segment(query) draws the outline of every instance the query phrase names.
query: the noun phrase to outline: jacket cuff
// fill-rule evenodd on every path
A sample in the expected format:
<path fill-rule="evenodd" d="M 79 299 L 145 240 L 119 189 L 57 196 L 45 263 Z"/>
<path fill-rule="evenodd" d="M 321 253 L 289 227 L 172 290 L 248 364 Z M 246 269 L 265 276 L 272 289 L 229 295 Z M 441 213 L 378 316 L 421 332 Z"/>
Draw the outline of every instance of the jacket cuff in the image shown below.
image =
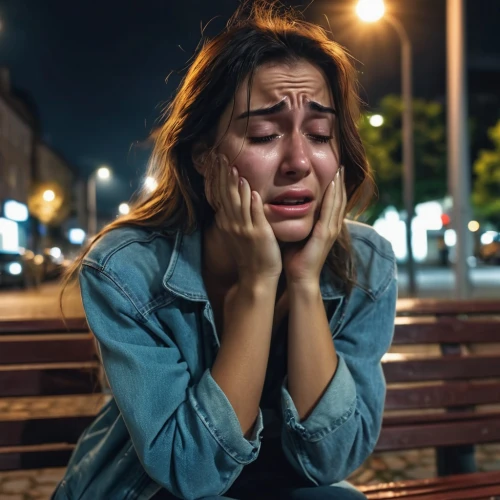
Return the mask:
<path fill-rule="evenodd" d="M 222 390 L 211 375 L 208 368 L 201 378 L 198 384 L 189 390 L 189 398 L 197 414 L 215 439 L 224 450 L 237 461 L 243 464 L 250 463 L 256 459 L 260 449 L 261 433 L 263 429 L 263 420 L 260 408 L 258 416 L 250 439 L 246 439 L 243 434 L 239 420 L 231 404 Z"/>
<path fill-rule="evenodd" d="M 306 441 L 317 441 L 333 431 L 346 422 L 353 413 L 356 407 L 356 386 L 351 374 L 343 358 L 338 354 L 338 364 L 335 374 L 323 395 L 307 419 L 301 422 L 298 413 L 291 396 L 287 389 L 287 378 L 286 376 L 282 388 L 282 403 L 283 419 L 288 430 L 300 436 Z"/>

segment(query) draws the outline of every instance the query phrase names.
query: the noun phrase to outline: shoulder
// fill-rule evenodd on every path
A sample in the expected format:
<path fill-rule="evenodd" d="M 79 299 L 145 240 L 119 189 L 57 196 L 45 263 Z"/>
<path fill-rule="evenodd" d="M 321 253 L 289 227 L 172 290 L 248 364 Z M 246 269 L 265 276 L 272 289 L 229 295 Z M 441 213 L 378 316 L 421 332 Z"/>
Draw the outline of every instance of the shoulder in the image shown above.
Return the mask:
<path fill-rule="evenodd" d="M 157 250 L 165 250 L 175 242 L 175 236 L 169 238 L 162 232 L 145 228 L 133 227 L 122 227 L 113 230 L 107 233 L 94 243 L 89 251 L 83 260 L 84 264 L 91 265 L 101 270 L 116 268 L 116 266 L 133 265 L 144 259 L 150 262 L 150 258 L 158 255 Z"/>
<path fill-rule="evenodd" d="M 103 275 L 103 279 L 110 280 L 130 298 L 136 307 L 141 308 L 156 298 L 164 291 L 162 284 L 164 275 L 167 269 L 175 246 L 176 234 L 169 235 L 157 230 L 134 227 L 121 227 L 107 233 L 94 243 L 82 262 L 82 270 L 80 276 L 86 272 L 92 272 L 98 276 Z"/>
<path fill-rule="evenodd" d="M 353 221 L 345 221 L 351 238 L 354 264 L 356 269 L 356 286 L 360 288 L 372 298 L 375 300 L 386 290 L 389 285 L 396 277 L 396 259 L 390 242 L 375 231 L 372 227 L 362 223 Z"/>

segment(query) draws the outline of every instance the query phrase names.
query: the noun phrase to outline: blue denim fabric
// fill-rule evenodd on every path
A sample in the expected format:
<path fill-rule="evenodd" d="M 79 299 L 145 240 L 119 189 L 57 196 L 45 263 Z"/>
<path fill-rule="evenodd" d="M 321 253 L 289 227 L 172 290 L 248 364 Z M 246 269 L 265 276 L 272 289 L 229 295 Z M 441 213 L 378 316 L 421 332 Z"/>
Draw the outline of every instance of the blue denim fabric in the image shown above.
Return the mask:
<path fill-rule="evenodd" d="M 235 411 L 209 372 L 220 347 L 213 315 L 203 282 L 201 232 L 171 234 L 135 228 L 113 230 L 98 242 L 84 260 L 80 275 L 81 293 L 88 322 L 96 338 L 113 397 L 81 437 L 72 456 L 65 475 L 52 498 L 59 499 L 149 499 L 163 488 L 186 500 L 225 495 L 245 466 L 258 459 L 263 428 L 262 410 L 250 440 L 244 438 Z M 307 419 L 301 422 L 284 378 L 281 383 L 281 440 L 285 457 L 298 474 L 319 487 L 341 482 L 364 461 L 374 448 L 379 435 L 385 395 L 385 384 L 380 362 L 392 339 L 397 291 L 395 260 L 391 245 L 371 228 L 359 223 L 349 222 L 358 281 L 349 297 L 325 266 L 321 276 L 320 287 L 339 361 L 337 371 L 323 396 Z"/>

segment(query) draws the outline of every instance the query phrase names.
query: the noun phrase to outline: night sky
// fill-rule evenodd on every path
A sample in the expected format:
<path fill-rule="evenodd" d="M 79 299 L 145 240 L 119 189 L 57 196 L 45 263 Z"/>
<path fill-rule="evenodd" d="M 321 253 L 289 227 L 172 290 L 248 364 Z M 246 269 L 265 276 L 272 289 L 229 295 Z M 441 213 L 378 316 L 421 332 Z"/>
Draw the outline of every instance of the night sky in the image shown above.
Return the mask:
<path fill-rule="evenodd" d="M 133 145 L 146 137 L 159 114 L 160 107 L 170 98 L 180 79 L 180 72 L 193 53 L 200 39 L 200 26 L 215 17 L 205 32 L 209 35 L 217 33 L 238 4 L 238 0 L 143 0 L 139 1 L 113 0 L 74 2 L 59 0 L 0 0 L 0 17 L 4 26 L 0 38 L 0 62 L 11 68 L 11 78 L 14 86 L 29 92 L 38 106 L 44 140 L 67 158 L 83 176 L 102 164 L 108 164 L 114 171 L 113 182 L 99 190 L 98 207 L 113 212 L 121 201 L 126 201 L 137 187 L 139 178 L 144 172 L 145 157 Z M 356 0 L 316 0 L 307 10 L 307 18 L 323 25 L 327 16 L 335 39 L 348 48 L 358 62 L 364 98 L 369 106 L 376 106 L 378 99 L 387 93 L 399 91 L 399 41 L 391 27 L 383 22 L 376 26 L 360 24 L 352 14 Z M 416 97 L 445 99 L 445 0 L 386 0 L 386 6 L 405 24 L 414 47 L 414 92 Z M 468 44 L 470 53 L 481 53 L 500 58 L 500 39 L 498 35 L 499 0 L 468 0 Z M 284 2 L 288 4 L 308 5 L 306 2 Z M 166 84 L 165 77 L 174 70 Z"/>

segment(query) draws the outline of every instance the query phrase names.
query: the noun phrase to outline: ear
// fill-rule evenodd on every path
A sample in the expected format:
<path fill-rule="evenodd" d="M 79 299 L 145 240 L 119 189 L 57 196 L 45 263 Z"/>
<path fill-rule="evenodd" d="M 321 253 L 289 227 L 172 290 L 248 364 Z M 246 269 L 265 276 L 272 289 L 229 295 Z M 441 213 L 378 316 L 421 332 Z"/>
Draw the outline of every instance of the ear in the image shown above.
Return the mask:
<path fill-rule="evenodd" d="M 215 153 L 207 146 L 205 142 L 198 142 L 193 146 L 191 155 L 193 164 L 197 172 L 204 176 L 209 165 L 210 161 L 214 160 Z"/>

